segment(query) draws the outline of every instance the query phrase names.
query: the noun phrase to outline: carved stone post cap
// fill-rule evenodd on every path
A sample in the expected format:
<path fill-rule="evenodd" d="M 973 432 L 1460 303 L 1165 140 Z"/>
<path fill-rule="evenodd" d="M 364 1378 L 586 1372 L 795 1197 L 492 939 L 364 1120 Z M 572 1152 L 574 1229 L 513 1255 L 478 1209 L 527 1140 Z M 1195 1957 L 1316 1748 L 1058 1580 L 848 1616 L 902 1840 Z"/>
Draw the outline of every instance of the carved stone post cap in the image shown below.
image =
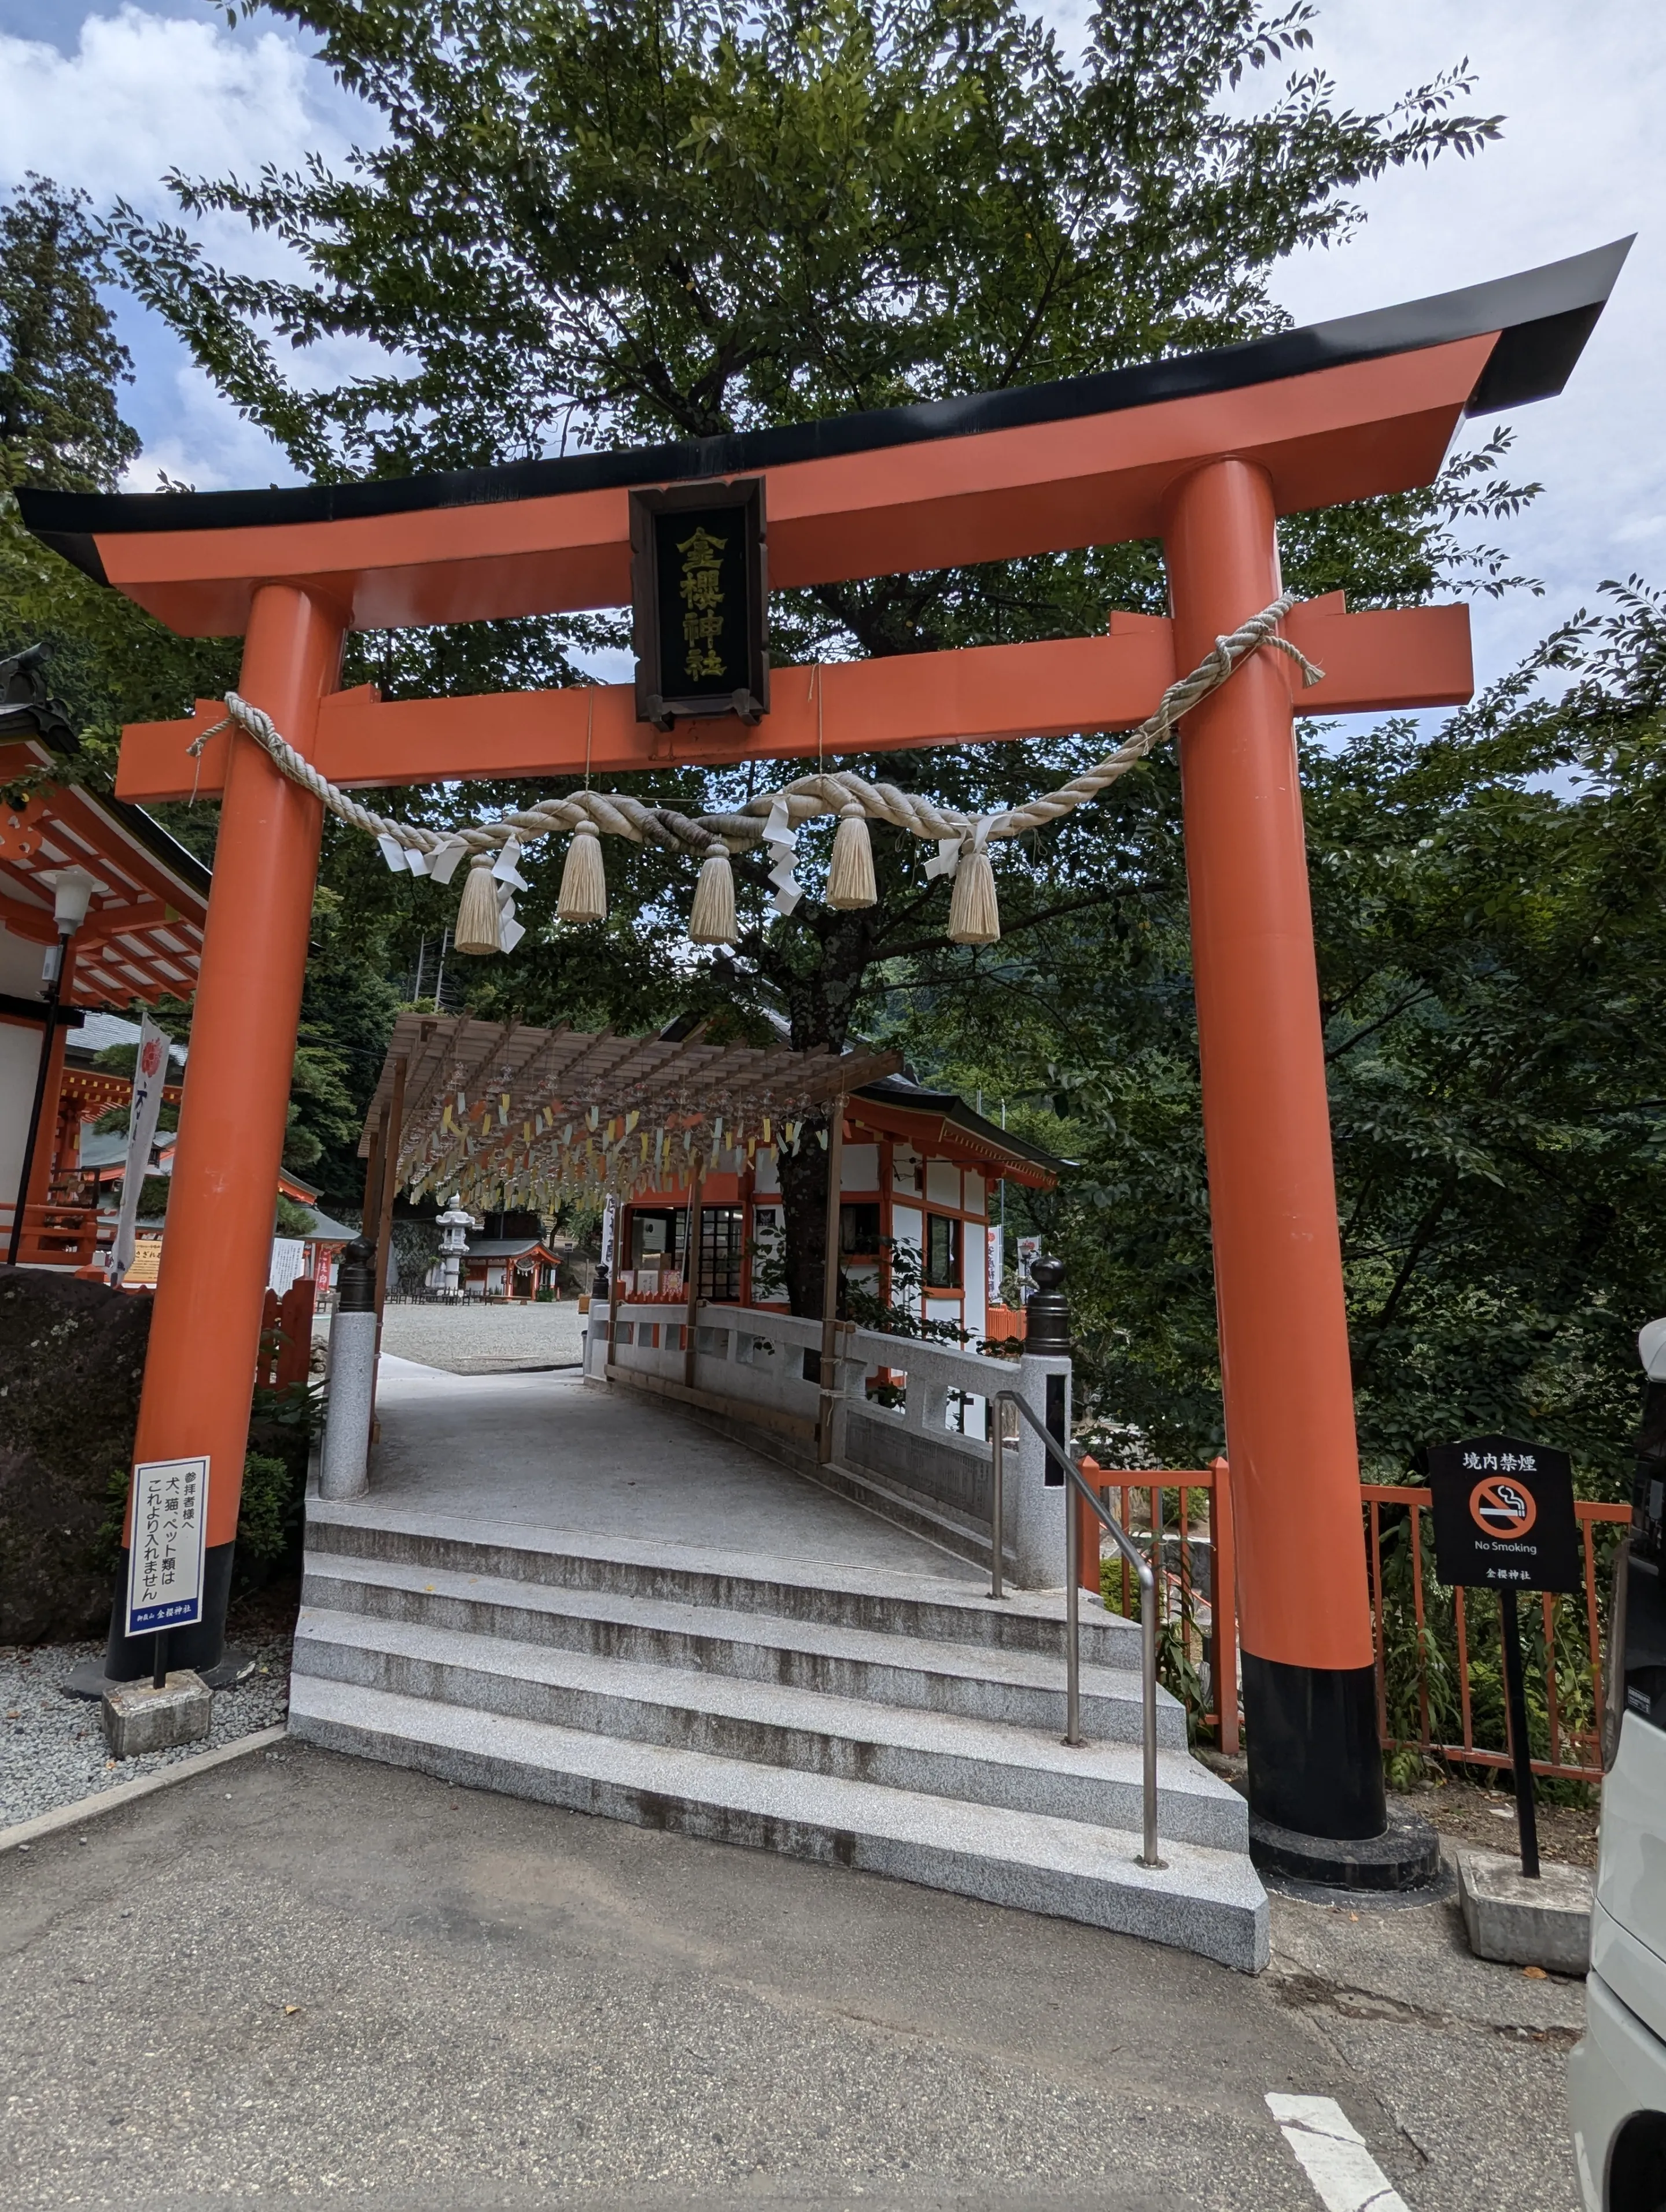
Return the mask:
<path fill-rule="evenodd" d="M 343 1250 L 338 1269 L 337 1311 L 341 1312 L 364 1312 L 375 1310 L 376 1247 L 362 1237 L 351 1241 Z"/>
<path fill-rule="evenodd" d="M 1031 1263 L 1030 1273 L 1037 1291 L 1025 1307 L 1025 1349 L 1027 1353 L 1068 1358 L 1071 1351 L 1069 1306 L 1059 1286 L 1065 1274 L 1065 1262 L 1051 1256 L 1038 1258 Z"/>

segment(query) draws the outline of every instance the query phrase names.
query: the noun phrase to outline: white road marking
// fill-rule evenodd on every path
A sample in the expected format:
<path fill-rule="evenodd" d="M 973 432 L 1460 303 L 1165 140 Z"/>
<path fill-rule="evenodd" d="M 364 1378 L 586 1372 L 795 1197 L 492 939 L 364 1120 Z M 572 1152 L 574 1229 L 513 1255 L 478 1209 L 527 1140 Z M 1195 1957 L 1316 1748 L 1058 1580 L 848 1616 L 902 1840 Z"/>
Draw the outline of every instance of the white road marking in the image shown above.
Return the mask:
<path fill-rule="evenodd" d="M 1267 2093 L 1266 2100 L 1285 2137 L 1329 2212 L 1408 2212 L 1407 2206 L 1372 2158 L 1363 2140 L 1335 2099 Z"/>

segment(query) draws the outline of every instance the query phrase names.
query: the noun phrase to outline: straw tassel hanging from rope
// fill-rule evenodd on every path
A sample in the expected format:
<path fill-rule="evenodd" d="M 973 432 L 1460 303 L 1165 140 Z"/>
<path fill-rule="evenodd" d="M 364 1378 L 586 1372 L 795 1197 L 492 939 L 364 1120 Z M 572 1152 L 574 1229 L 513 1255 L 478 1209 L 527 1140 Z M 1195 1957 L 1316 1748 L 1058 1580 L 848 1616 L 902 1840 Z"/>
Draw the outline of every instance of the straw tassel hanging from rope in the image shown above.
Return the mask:
<path fill-rule="evenodd" d="M 604 862 L 599 837 L 594 824 L 586 820 L 577 824 L 566 855 L 558 897 L 558 916 L 564 922 L 604 921 L 608 913 Z"/>
<path fill-rule="evenodd" d="M 832 850 L 827 891 L 827 903 L 836 909 L 844 911 L 870 908 L 877 903 L 877 890 L 870 835 L 864 809 L 854 802 L 841 809 Z"/>
<path fill-rule="evenodd" d="M 947 937 L 953 943 L 976 945 L 998 942 L 1000 933 L 997 894 L 989 858 L 981 835 L 970 851 L 963 850 L 954 875 Z"/>
<path fill-rule="evenodd" d="M 1199 665 L 1165 690 L 1156 710 L 1112 752 L 1055 789 L 977 821 L 913 792 L 826 769 L 822 742 L 820 670 L 810 678 L 818 714 L 818 772 L 747 800 L 739 811 L 692 818 L 628 794 L 596 795 L 589 788 L 590 735 L 587 725 L 584 792 L 542 801 L 463 830 L 438 831 L 380 816 L 332 784 L 289 744 L 263 711 L 228 691 L 228 719 L 266 751 L 283 774 L 314 795 L 337 817 L 377 839 L 390 867 L 445 884 L 466 852 L 471 857 L 453 941 L 459 952 L 483 954 L 512 951 L 526 932 L 514 915 L 511 890 L 526 887 L 515 867 L 521 840 L 571 830 L 557 911 L 565 922 L 605 921 L 608 908 L 599 831 L 703 856 L 691 933 L 702 944 L 735 943 L 734 892 L 729 853 L 768 848 L 776 913 L 790 915 L 803 894 L 793 876 L 795 836 L 810 819 L 838 814 L 826 900 L 836 910 L 873 907 L 878 901 L 867 817 L 883 820 L 939 849 L 925 875 L 953 877 L 949 938 L 970 945 L 1000 939 L 998 907 L 987 841 L 1009 841 L 1049 824 L 1098 797 L 1172 733 L 1185 714 L 1228 678 L 1244 657 L 1266 647 L 1297 662 L 1305 684 L 1318 683 L 1324 673 L 1277 630 L 1296 600 L 1286 593 L 1217 641 Z M 206 728 L 188 750 L 196 756 L 226 722 Z M 496 865 L 476 846 L 488 841 L 502 854 Z"/>
<path fill-rule="evenodd" d="M 738 942 L 734 886 L 730 856 L 726 848 L 714 847 L 703 863 L 698 877 L 690 918 L 690 936 L 693 943 L 708 945 L 734 945 Z"/>
<path fill-rule="evenodd" d="M 453 935 L 453 948 L 461 954 L 486 955 L 498 952 L 502 948 L 498 888 L 492 872 L 494 855 L 488 852 L 473 854 L 464 887 Z"/>

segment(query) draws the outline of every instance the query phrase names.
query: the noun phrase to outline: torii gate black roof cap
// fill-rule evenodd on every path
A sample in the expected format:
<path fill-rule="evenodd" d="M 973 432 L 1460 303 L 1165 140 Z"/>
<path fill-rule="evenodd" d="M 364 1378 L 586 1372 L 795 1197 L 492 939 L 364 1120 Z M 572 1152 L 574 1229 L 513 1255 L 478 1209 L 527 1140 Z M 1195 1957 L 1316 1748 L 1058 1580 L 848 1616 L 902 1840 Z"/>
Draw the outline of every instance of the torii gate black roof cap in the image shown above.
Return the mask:
<path fill-rule="evenodd" d="M 344 520 L 740 474 L 819 459 L 1088 416 L 1248 386 L 1497 331 L 1500 334 L 1466 408 L 1470 415 L 1493 413 L 1561 392 L 1608 296 L 1633 241 L 1629 238 L 1538 269 L 1408 303 L 1285 331 L 1211 352 L 1170 357 L 1062 380 L 684 442 L 526 461 L 427 476 L 210 493 L 76 494 L 24 488 L 16 494 L 28 529 L 102 581 L 94 534 L 259 526 Z"/>

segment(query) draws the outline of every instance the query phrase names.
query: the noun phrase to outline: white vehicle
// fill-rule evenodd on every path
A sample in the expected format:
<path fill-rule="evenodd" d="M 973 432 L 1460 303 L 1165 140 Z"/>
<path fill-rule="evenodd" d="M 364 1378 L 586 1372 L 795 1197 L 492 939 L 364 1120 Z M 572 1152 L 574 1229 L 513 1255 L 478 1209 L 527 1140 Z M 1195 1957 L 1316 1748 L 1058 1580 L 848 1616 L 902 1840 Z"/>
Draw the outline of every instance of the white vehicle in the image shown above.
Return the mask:
<path fill-rule="evenodd" d="M 1606 1688 L 1605 1765 L 1585 2033 L 1570 2060 L 1569 2089 L 1577 2160 L 1587 2212 L 1666 2212 L 1666 1592 L 1662 1522 L 1666 1521 L 1666 1318 L 1643 1329 L 1638 1343 L 1648 1381 L 1630 1530 L 1618 1561 Z"/>

